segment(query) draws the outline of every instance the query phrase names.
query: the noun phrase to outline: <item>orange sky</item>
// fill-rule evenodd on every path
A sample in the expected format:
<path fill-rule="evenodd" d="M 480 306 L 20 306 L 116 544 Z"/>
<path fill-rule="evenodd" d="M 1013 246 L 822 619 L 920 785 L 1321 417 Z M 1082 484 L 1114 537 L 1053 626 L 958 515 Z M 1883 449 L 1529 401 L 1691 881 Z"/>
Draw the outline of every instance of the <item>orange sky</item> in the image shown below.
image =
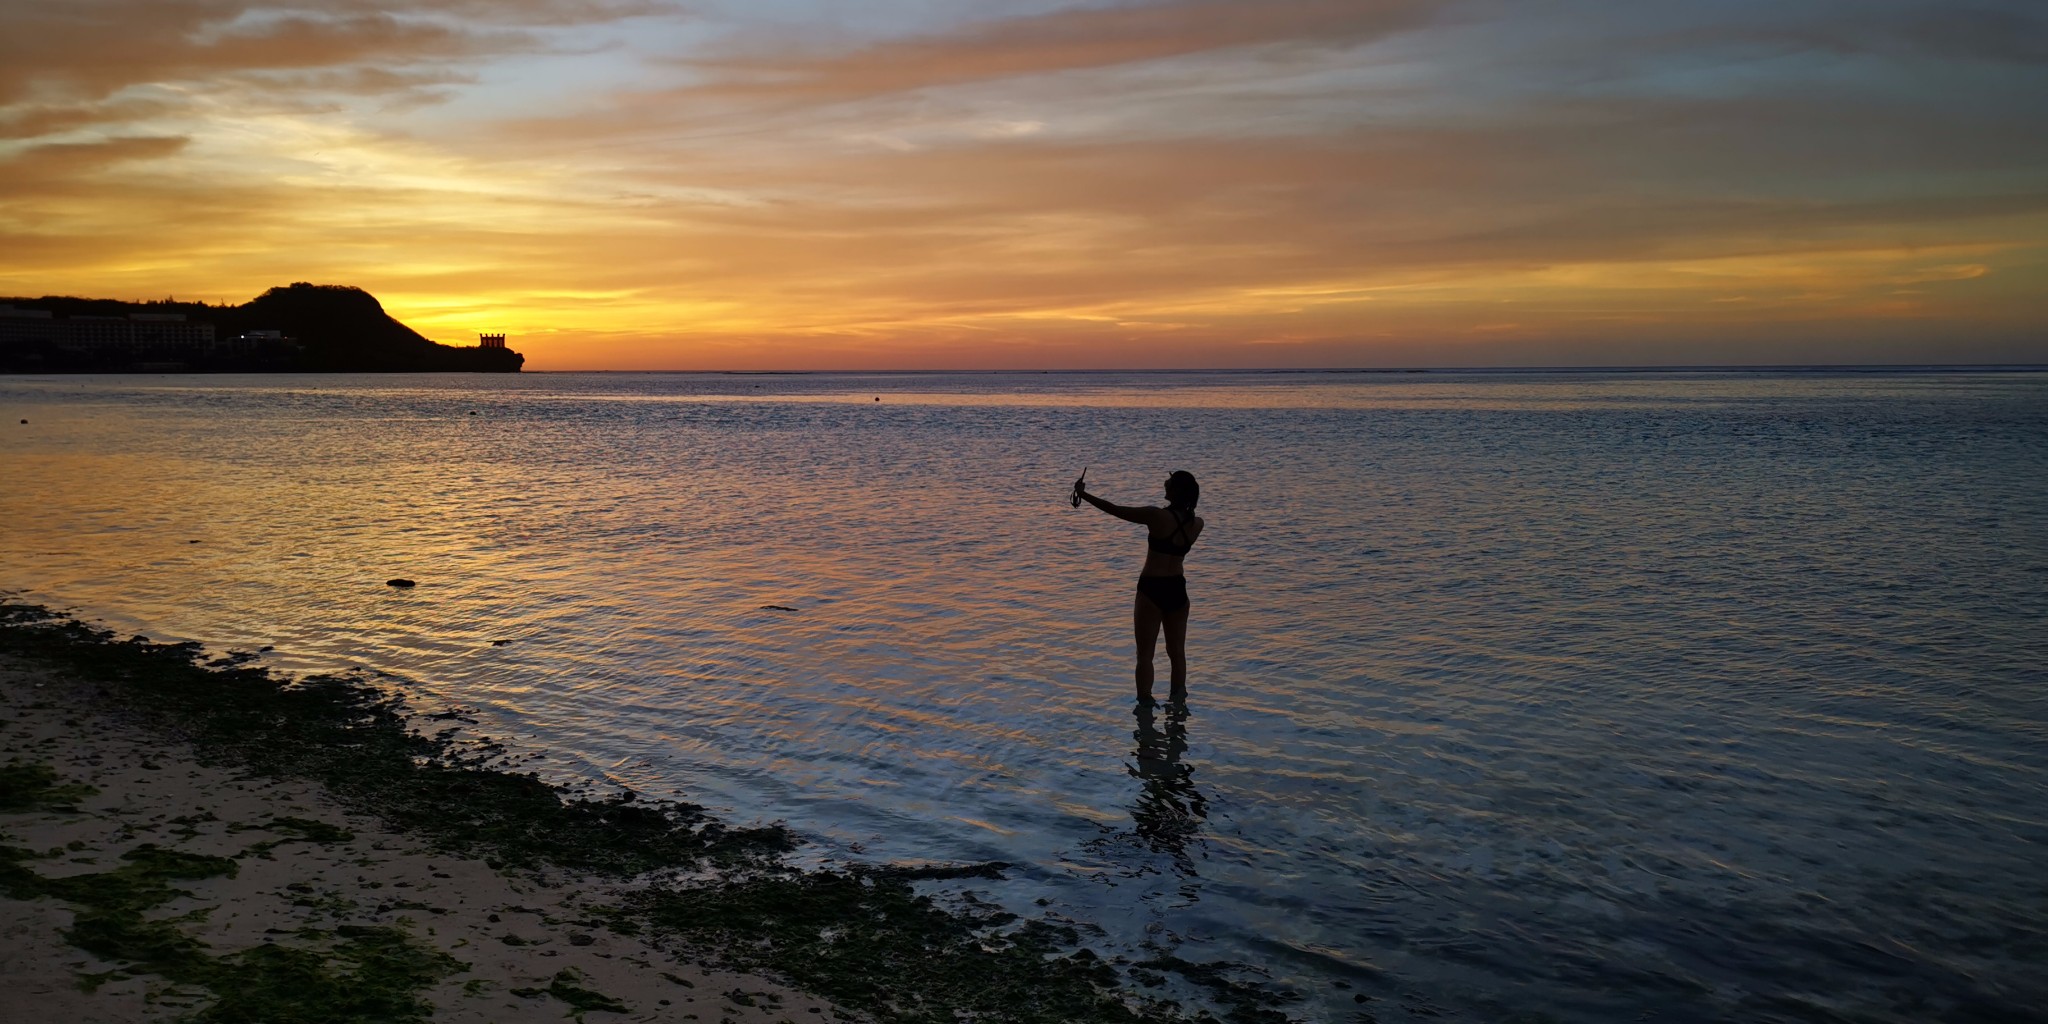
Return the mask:
<path fill-rule="evenodd" d="M 427 336 L 458 344 L 503 329 L 536 369 L 1149 367 L 2048 361 L 2048 24 L 2036 3 L 1503 0 L 1166 0 L 1147 3 L 452 0 L 254 4 L 224 0 L 72 0 L 0 6 L 0 294 L 243 300 L 291 280 L 361 285 Z"/>

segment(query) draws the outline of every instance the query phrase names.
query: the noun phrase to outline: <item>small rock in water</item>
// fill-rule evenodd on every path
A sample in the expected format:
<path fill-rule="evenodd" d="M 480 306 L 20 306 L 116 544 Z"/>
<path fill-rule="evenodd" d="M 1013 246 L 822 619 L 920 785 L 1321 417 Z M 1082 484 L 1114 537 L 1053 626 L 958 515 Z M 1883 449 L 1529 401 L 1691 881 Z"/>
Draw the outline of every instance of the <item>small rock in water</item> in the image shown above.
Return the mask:
<path fill-rule="evenodd" d="M 491 646 L 499 647 L 508 645 L 514 641 L 510 639 L 500 639 L 491 641 Z"/>
<path fill-rule="evenodd" d="M 417 585 L 414 580 L 403 578 L 394 578 L 386 581 L 388 586 L 400 588 L 411 588 Z"/>
<path fill-rule="evenodd" d="M 201 540 L 196 539 L 188 540 L 188 544 L 197 544 L 201 543 Z"/>
<path fill-rule="evenodd" d="M 794 612 L 799 610 L 793 607 L 772 604 L 760 605 L 761 610 L 772 610 L 790 612 Z"/>

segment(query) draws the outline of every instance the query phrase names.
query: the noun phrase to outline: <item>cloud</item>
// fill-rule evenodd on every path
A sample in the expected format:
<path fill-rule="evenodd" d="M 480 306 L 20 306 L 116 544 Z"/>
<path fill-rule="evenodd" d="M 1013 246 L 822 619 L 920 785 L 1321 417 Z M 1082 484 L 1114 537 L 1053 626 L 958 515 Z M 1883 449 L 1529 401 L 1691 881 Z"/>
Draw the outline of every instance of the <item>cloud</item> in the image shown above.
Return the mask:
<path fill-rule="evenodd" d="M 40 93 L 99 100 L 133 85 L 204 78 L 234 72 L 338 67 L 368 60 L 390 63 L 471 56 L 512 48 L 526 41 L 503 33 L 487 33 L 378 14 L 332 17 L 287 16 L 244 27 L 224 25 L 235 12 L 215 5 L 169 3 L 124 10 L 107 3 L 55 8 L 56 13 L 12 25 L 0 47 L 0 103 L 16 102 Z"/>
<path fill-rule="evenodd" d="M 1751 37 L 1840 53 L 1928 56 L 1967 62 L 1991 61 L 2025 65 L 2048 64 L 2048 17 L 2032 5 L 1957 2 L 1940 4 L 1834 5 L 1828 10 L 1830 17 L 1756 33 Z"/>
<path fill-rule="evenodd" d="M 1905 273 L 1892 276 L 1886 279 L 1889 283 L 1901 285 L 1973 280 L 1991 273 L 1991 268 L 1981 263 L 1962 263 L 1930 266 L 1913 269 Z"/>
<path fill-rule="evenodd" d="M 174 104 L 158 100 L 130 99 L 111 103 L 23 106 L 0 115 L 0 140 L 33 138 L 62 133 L 102 124 L 132 122 L 158 117 L 176 109 Z"/>
<path fill-rule="evenodd" d="M 182 151 L 191 141 L 185 137 L 116 137 L 97 142 L 45 144 L 26 148 L 11 159 L 0 163 L 0 178 L 18 185 L 29 181 L 62 178 L 82 175 L 119 163 L 163 159 Z"/>
<path fill-rule="evenodd" d="M 805 54 L 784 50 L 692 58 L 686 63 L 710 76 L 709 82 L 677 91 L 678 96 L 745 96 L 823 101 L 841 101 L 940 86 L 1135 64 L 1232 48 L 1281 43 L 1346 44 L 1415 26 L 1442 5 L 1428 0 L 1264 0 L 1258 4 L 1230 0 L 1156 0 L 1148 3 L 1074 9 L 975 23 L 948 33 L 882 41 L 844 53 Z"/>
<path fill-rule="evenodd" d="M 17 138 L 204 110 L 197 98 L 235 81 L 253 83 L 277 94 L 390 96 L 417 101 L 435 97 L 432 88 L 471 80 L 467 68 L 492 57 L 542 51 L 551 44 L 540 30 L 671 10 L 670 6 L 647 0 L 444 0 L 262 3 L 258 0 L 66 0 L 62 3 L 10 5 L 0 13 L 0 131 Z M 136 89 L 154 90 L 148 98 L 120 95 Z"/>

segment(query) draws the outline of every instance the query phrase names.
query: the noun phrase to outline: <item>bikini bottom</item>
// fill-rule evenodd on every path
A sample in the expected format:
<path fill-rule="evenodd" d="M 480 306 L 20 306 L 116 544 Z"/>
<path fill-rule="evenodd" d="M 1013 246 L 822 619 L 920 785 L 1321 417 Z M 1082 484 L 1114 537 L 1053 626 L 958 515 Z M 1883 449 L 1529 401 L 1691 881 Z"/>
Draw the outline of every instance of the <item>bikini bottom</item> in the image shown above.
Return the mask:
<path fill-rule="evenodd" d="M 1187 609 L 1190 604 L 1186 587 L 1185 575 L 1162 576 L 1142 575 L 1137 580 L 1137 592 L 1147 598 L 1163 613 L 1171 613 Z"/>

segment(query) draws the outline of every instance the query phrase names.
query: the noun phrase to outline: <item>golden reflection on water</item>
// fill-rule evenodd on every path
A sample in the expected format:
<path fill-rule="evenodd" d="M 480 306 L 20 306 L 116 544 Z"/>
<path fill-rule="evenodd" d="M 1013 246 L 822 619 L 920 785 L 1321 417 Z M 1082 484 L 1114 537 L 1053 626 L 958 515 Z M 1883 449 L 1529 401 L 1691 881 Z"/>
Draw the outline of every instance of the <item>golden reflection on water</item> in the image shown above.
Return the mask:
<path fill-rule="evenodd" d="M 897 405 L 970 408 L 1181 409 L 1518 410 L 1541 409 L 1552 411 L 1730 406 L 1781 400 L 1871 400 L 1935 390 L 1960 397 L 1998 393 L 2011 375 L 1957 372 L 1906 382 L 1888 374 L 1774 374 L 1711 370 L 1636 372 L 1558 370 L 1533 373 L 1417 371 L 1334 371 L 1130 374 L 1102 373 L 1054 374 L 526 374 L 497 384 L 491 392 L 510 393 L 524 403 L 672 405 L 725 404 Z M 281 382 L 265 388 L 267 400 L 319 405 L 343 389 L 351 397 L 385 404 L 448 397 L 447 386 L 394 375 L 396 385 L 376 376 L 348 378 L 313 388 Z M 206 400 L 230 395 L 245 379 L 172 377 L 133 382 L 136 391 Z M 486 392 L 475 396 L 486 413 L 497 397 Z M 550 386 L 574 380 L 576 387 Z"/>

